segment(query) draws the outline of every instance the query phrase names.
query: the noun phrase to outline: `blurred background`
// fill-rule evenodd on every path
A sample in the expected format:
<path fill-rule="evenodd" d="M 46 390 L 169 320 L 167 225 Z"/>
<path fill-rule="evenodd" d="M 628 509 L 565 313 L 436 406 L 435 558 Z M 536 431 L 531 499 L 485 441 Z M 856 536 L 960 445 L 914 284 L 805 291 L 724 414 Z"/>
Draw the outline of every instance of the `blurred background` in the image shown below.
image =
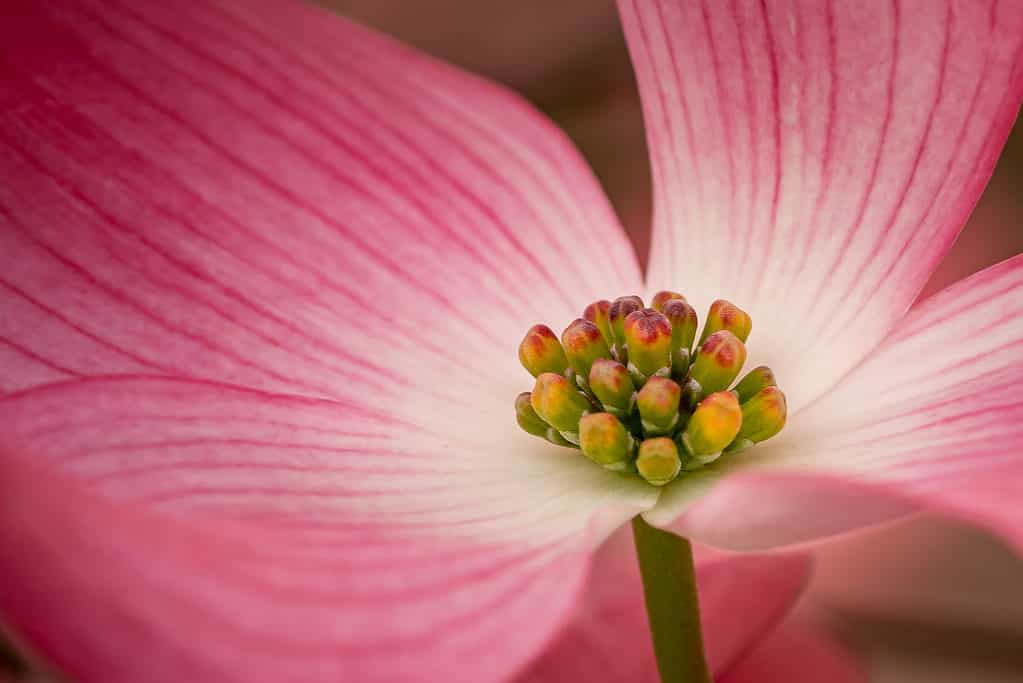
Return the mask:
<path fill-rule="evenodd" d="M 648 245 L 651 187 L 639 99 L 613 0 L 471 0 L 319 0 L 322 4 L 458 65 L 502 83 L 522 93 L 566 131 L 592 165 L 644 261 Z M 823 609 L 829 622 L 850 646 L 862 654 L 874 680 L 884 682 L 1023 681 L 1023 564 L 1004 548 L 982 534 L 934 520 L 919 519 L 849 543 L 836 544 L 822 555 L 806 609 Z M 1023 251 L 1023 126 L 1017 124 L 991 183 L 952 252 L 927 286 L 924 296 L 986 266 Z"/>

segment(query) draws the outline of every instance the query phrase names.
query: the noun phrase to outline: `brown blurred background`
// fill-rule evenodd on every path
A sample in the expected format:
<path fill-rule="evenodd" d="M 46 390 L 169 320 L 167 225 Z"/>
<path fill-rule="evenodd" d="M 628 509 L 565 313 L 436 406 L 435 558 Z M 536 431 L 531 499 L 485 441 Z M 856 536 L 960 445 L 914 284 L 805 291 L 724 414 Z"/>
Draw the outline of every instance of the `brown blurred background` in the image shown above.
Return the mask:
<path fill-rule="evenodd" d="M 319 0 L 322 4 L 458 65 L 517 89 L 567 131 L 596 171 L 644 261 L 649 239 L 650 179 L 639 99 L 613 0 L 515 0 Z M 831 622 L 852 647 L 862 653 L 875 681 L 890 682 L 1023 681 L 1023 564 L 993 540 L 964 528 L 921 519 L 877 534 L 856 543 L 837 545 L 822 556 L 812 592 L 812 604 L 826 607 Z M 954 249 L 928 285 L 925 295 L 995 262 L 1023 251 L 1023 126 L 1017 125 L 992 181 Z"/>

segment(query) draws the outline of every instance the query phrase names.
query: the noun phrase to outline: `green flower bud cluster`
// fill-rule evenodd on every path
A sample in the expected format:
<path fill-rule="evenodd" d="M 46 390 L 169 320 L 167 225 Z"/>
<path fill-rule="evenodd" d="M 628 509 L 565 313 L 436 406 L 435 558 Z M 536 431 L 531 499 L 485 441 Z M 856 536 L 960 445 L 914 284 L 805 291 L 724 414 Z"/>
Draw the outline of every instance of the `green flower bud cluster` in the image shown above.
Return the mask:
<path fill-rule="evenodd" d="M 519 394 L 515 401 L 517 422 L 524 431 L 555 444 L 578 449 L 593 462 L 609 470 L 641 477 L 652 485 L 663 486 L 687 471 L 704 466 L 721 456 L 735 454 L 780 432 L 786 421 L 786 401 L 770 369 L 763 365 L 750 371 L 730 390 L 746 362 L 746 342 L 753 328 L 750 316 L 729 301 L 714 301 L 697 343 L 698 315 L 681 294 L 665 290 L 654 296 L 648 309 L 638 295 L 593 303 L 558 336 L 546 325 L 534 325 L 519 346 L 519 360 L 536 380 L 532 391 Z"/>

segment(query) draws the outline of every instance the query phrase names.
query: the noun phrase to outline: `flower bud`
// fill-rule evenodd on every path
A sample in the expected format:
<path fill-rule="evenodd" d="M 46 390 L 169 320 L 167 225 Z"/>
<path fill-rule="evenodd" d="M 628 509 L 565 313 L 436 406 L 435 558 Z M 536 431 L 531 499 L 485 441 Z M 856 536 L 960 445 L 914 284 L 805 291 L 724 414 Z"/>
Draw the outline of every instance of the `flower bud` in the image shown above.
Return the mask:
<path fill-rule="evenodd" d="M 659 437 L 645 440 L 641 443 L 636 463 L 637 472 L 649 483 L 658 486 L 662 486 L 672 481 L 678 474 L 681 468 L 681 462 L 676 445 L 669 437 Z"/>
<path fill-rule="evenodd" d="M 625 321 L 624 334 L 629 355 L 630 370 L 633 366 L 644 377 L 649 377 L 664 368 L 671 368 L 671 352 L 672 332 L 670 323 L 664 315 L 651 309 L 643 309 L 629 314 Z"/>
<path fill-rule="evenodd" d="M 532 407 L 530 400 L 531 396 L 530 392 L 522 392 L 515 399 L 516 418 L 519 425 L 524 431 L 535 436 L 545 437 L 550 427 L 536 413 Z"/>
<path fill-rule="evenodd" d="M 760 366 L 749 371 L 737 385 L 733 389 L 737 394 L 739 402 L 744 403 L 758 393 L 764 388 L 777 385 L 773 372 L 768 366 Z"/>
<path fill-rule="evenodd" d="M 719 453 L 734 440 L 740 429 L 742 422 L 742 411 L 736 398 L 731 392 L 721 391 L 709 395 L 699 403 L 689 421 L 682 437 L 682 441 L 687 451 L 694 457 L 704 457 Z"/>
<path fill-rule="evenodd" d="M 588 378 L 592 363 L 599 358 L 610 358 L 610 351 L 599 328 L 592 322 L 579 318 L 572 322 L 562 333 L 562 343 L 569 363 L 578 377 L 584 380 Z"/>
<path fill-rule="evenodd" d="M 588 401 L 563 374 L 543 373 L 537 377 L 530 399 L 531 405 L 538 416 L 563 434 L 567 432 L 571 434 L 577 432 L 580 418 L 591 408 Z"/>
<path fill-rule="evenodd" d="M 665 303 L 662 313 L 669 321 L 672 331 L 672 350 L 684 349 L 688 352 L 692 347 L 698 325 L 698 319 L 695 309 L 683 300 L 674 299 Z"/>
<path fill-rule="evenodd" d="M 614 343 L 611 333 L 609 318 L 609 314 L 611 303 L 606 300 L 600 300 L 587 306 L 583 314 L 583 318 L 595 324 L 600 330 L 605 340 L 606 344 L 610 347 Z"/>
<path fill-rule="evenodd" d="M 747 440 L 753 443 L 758 443 L 772 437 L 781 431 L 786 422 L 787 408 L 785 396 L 777 386 L 767 386 L 741 406 L 742 418 L 742 424 L 735 441 Z"/>
<path fill-rule="evenodd" d="M 530 374 L 536 377 L 546 372 L 562 374 L 569 365 L 563 348 L 557 337 L 551 329 L 545 325 L 538 324 L 529 329 L 519 347 L 519 358 L 521 363 Z"/>
<path fill-rule="evenodd" d="M 609 413 L 592 413 L 584 416 L 579 422 L 579 445 L 584 454 L 593 461 L 610 470 L 620 471 L 626 469 L 634 448 L 634 439 L 618 419 Z"/>
<path fill-rule="evenodd" d="M 659 312 L 664 312 L 663 306 L 667 301 L 674 300 L 680 300 L 686 303 L 686 300 L 684 296 L 676 292 L 670 291 L 660 291 L 652 297 L 651 308 Z"/>
<path fill-rule="evenodd" d="M 611 305 L 609 311 L 609 324 L 614 344 L 618 347 L 622 347 L 627 343 L 624 334 L 624 325 L 626 317 L 634 311 L 638 311 L 643 309 L 643 301 L 637 296 L 626 296 L 617 298 Z"/>
<path fill-rule="evenodd" d="M 733 304 L 724 300 L 716 300 L 711 304 L 700 340 L 701 345 L 710 335 L 721 330 L 727 330 L 733 333 L 741 342 L 745 342 L 751 332 L 752 322 L 750 316 Z"/>
<path fill-rule="evenodd" d="M 592 364 L 588 379 L 590 389 L 608 412 L 621 416 L 628 415 L 631 411 L 633 404 L 635 389 L 631 376 L 625 367 L 620 363 L 607 359 L 597 359 Z"/>
<path fill-rule="evenodd" d="M 679 423 L 679 405 L 681 394 L 681 387 L 670 379 L 655 376 L 650 378 L 638 393 L 636 400 L 641 419 L 644 434 L 652 436 L 667 434 Z"/>
<path fill-rule="evenodd" d="M 742 342 L 729 331 L 721 330 L 711 335 L 700 347 L 690 369 L 690 377 L 701 385 L 702 396 L 727 389 L 739 373 L 746 359 L 746 349 Z"/>

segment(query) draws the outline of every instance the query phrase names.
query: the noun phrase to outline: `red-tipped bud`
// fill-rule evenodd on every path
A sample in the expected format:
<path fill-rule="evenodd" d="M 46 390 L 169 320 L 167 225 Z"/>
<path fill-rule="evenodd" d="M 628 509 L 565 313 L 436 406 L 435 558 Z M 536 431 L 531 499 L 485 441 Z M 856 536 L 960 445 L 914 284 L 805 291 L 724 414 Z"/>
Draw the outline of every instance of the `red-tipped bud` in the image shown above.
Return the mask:
<path fill-rule="evenodd" d="M 641 443 L 636 463 L 637 471 L 647 482 L 656 486 L 663 486 L 675 479 L 681 469 L 681 462 L 676 445 L 669 437 L 659 437 L 645 440 Z"/>
<path fill-rule="evenodd" d="M 730 331 L 721 330 L 711 335 L 700 347 L 690 369 L 690 377 L 699 383 L 703 395 L 727 389 L 740 372 L 746 359 L 746 349 L 742 342 Z"/>
<path fill-rule="evenodd" d="M 630 313 L 644 309 L 641 297 L 633 296 L 618 297 L 611 305 L 609 311 L 609 325 L 615 346 L 621 347 L 626 344 L 624 333 L 624 328 L 625 320 Z"/>
<path fill-rule="evenodd" d="M 610 358 L 610 351 L 599 328 L 592 322 L 579 318 L 572 322 L 562 333 L 562 344 L 569 363 L 577 376 L 585 380 L 589 375 L 592 364 L 597 358 Z"/>
<path fill-rule="evenodd" d="M 668 434 L 675 428 L 679 421 L 679 405 L 681 394 L 681 387 L 670 379 L 655 376 L 650 378 L 638 393 L 636 400 L 644 433 L 649 436 Z"/>
<path fill-rule="evenodd" d="M 781 431 L 786 422 L 787 412 L 786 400 L 782 391 L 775 386 L 767 386 L 741 406 L 742 416 L 742 426 L 737 435 L 736 441 L 742 441 L 747 440 L 753 443 L 758 443 L 774 436 Z"/>
<path fill-rule="evenodd" d="M 676 292 L 665 290 L 667 291 L 661 291 L 654 295 L 651 302 L 651 308 L 659 312 L 664 312 L 663 305 L 670 300 L 680 300 L 686 303 L 686 300 L 684 296 Z"/>
<path fill-rule="evenodd" d="M 670 323 L 664 315 L 651 309 L 643 309 L 629 314 L 625 320 L 624 333 L 629 355 L 630 368 L 634 367 L 643 377 L 649 377 L 671 365 L 671 353 L 672 331 Z"/>
<path fill-rule="evenodd" d="M 736 398 L 731 392 L 724 391 L 710 394 L 699 403 L 689 421 L 682 437 L 682 442 L 691 456 L 698 458 L 717 454 L 734 440 L 740 429 L 742 422 L 742 411 Z"/>
<path fill-rule="evenodd" d="M 619 471 L 626 469 L 634 448 L 634 439 L 616 417 L 608 413 L 591 413 L 581 418 L 579 426 L 579 445 L 584 454 L 593 461 L 610 470 Z"/>
<path fill-rule="evenodd" d="M 608 412 L 622 416 L 628 415 L 631 411 L 633 404 L 635 389 L 631 376 L 625 367 L 616 361 L 605 359 L 597 359 L 592 365 L 588 379 L 590 389 Z"/>
<path fill-rule="evenodd" d="M 609 347 L 614 344 L 611 332 L 609 318 L 611 303 L 606 300 L 600 300 L 587 306 L 583 314 L 583 318 L 595 324 L 601 331 L 604 337 L 605 341 Z"/>
<path fill-rule="evenodd" d="M 537 377 L 530 399 L 531 406 L 539 417 L 562 433 L 573 434 L 577 432 L 580 418 L 586 413 L 590 406 L 588 401 L 567 378 L 560 374 L 544 373 Z"/>
<path fill-rule="evenodd" d="M 662 313 L 669 321 L 672 331 L 672 350 L 684 349 L 688 352 L 691 348 L 696 335 L 698 324 L 698 317 L 694 308 L 684 301 L 675 299 L 665 303 Z"/>
<path fill-rule="evenodd" d="M 562 374 L 569 365 L 563 348 L 554 332 L 544 324 L 537 324 L 530 328 L 519 346 L 519 359 L 524 368 L 535 377 L 546 372 Z"/>
<path fill-rule="evenodd" d="M 768 366 L 760 366 L 749 371 L 737 385 L 733 389 L 737 394 L 740 403 L 744 403 L 761 391 L 764 388 L 777 385 L 773 371 Z"/>
<path fill-rule="evenodd" d="M 733 333 L 740 341 L 745 342 L 751 332 L 752 322 L 750 317 L 747 313 L 728 301 L 722 300 L 716 300 L 711 304 L 700 340 L 701 345 L 710 335 L 721 330 L 727 330 Z"/>

